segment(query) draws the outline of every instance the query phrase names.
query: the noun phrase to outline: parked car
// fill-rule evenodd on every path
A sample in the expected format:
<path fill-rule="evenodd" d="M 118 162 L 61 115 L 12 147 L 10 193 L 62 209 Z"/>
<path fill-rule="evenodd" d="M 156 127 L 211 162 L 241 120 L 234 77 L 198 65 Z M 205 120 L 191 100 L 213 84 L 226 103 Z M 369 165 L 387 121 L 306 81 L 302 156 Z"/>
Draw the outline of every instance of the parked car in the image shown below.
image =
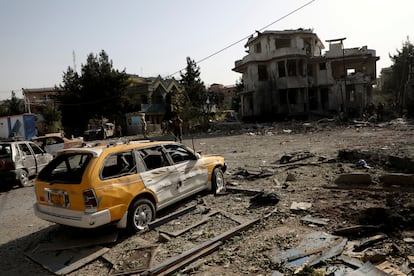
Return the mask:
<path fill-rule="evenodd" d="M 34 142 L 38 145 L 45 151 L 51 154 L 55 157 L 58 151 L 66 148 L 77 147 L 81 147 L 83 144 L 83 138 L 73 138 L 69 139 L 65 137 L 63 137 L 61 133 L 52 133 L 42 136 L 36 136 L 31 139 Z"/>
<path fill-rule="evenodd" d="M 74 148 L 61 151 L 53 161 L 44 168 L 38 176 L 35 184 L 36 202 L 34 206 L 35 213 L 38 217 L 48 221 L 80 228 L 94 228 L 114 222 L 118 227 L 138 231 L 144 229 L 156 216 L 156 212 L 205 189 L 215 193 L 219 193 L 225 190 L 224 174 L 226 167 L 223 157 L 214 155 L 202 156 L 181 144 L 173 142 L 140 142 L 136 141 L 125 144 L 104 145 L 88 148 Z"/>
<path fill-rule="evenodd" d="M 98 126 L 90 125 L 89 125 L 87 130 L 84 131 L 84 135 L 83 138 L 87 141 L 102 139 L 108 139 L 106 138 L 114 137 L 115 133 L 115 124 L 111 123 L 104 123 Z"/>
<path fill-rule="evenodd" d="M 13 186 L 17 184 L 21 186 L 27 186 L 29 182 L 29 178 L 37 175 L 43 167 L 45 167 L 54 157 L 50 154 L 45 152 L 33 142 L 27 141 L 4 141 L 0 141 L 0 183 Z"/>

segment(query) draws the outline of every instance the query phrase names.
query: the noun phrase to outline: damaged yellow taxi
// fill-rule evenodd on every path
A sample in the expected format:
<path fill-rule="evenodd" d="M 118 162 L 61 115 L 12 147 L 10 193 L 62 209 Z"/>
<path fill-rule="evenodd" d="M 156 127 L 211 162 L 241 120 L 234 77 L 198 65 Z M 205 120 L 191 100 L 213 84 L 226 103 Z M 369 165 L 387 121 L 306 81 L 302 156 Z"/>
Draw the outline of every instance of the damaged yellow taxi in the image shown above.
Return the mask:
<path fill-rule="evenodd" d="M 120 144 L 112 144 L 89 147 L 67 149 L 62 151 L 41 171 L 36 179 L 35 185 L 36 201 L 34 205 L 35 214 L 40 218 L 55 223 L 82 228 L 96 228 L 103 225 L 114 223 L 120 228 L 127 228 L 133 231 L 141 231 L 155 218 L 158 211 L 199 192 L 206 190 L 219 194 L 225 190 L 225 183 L 224 174 L 226 167 L 223 157 L 215 155 L 202 155 L 179 143 L 166 141 L 134 141 Z"/>

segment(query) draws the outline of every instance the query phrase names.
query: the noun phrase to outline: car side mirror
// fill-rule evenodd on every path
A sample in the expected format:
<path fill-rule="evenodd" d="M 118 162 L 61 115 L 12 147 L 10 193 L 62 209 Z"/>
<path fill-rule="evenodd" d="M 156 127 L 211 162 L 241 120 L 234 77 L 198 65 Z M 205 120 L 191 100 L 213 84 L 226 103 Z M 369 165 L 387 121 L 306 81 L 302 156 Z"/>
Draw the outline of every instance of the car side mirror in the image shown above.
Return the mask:
<path fill-rule="evenodd" d="M 201 154 L 197 152 L 198 153 L 195 153 L 196 158 L 199 159 L 201 158 Z"/>

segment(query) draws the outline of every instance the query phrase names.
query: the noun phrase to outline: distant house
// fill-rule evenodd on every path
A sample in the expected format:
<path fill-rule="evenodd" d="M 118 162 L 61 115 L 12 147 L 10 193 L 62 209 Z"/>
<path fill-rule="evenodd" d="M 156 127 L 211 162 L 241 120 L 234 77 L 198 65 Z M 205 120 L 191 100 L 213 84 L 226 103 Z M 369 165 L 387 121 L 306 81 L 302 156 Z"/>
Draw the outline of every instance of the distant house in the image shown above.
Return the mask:
<path fill-rule="evenodd" d="M 262 118 L 266 119 L 281 118 L 292 116 L 307 116 L 311 114 L 318 114 L 323 116 L 336 114 L 341 108 L 350 115 L 360 114 L 372 98 L 372 86 L 376 80 L 376 61 L 380 58 L 376 56 L 375 50 L 371 50 L 366 47 L 346 49 L 343 46 L 343 39 L 329 40 L 329 50 L 323 55 L 324 44 L 312 30 L 297 29 L 299 30 L 271 31 L 265 31 L 249 38 L 246 45 L 248 54 L 236 62 L 233 70 L 242 74 L 244 85 L 244 90 L 241 94 L 241 117 L 246 118 Z"/>
<path fill-rule="evenodd" d="M 58 93 L 58 90 L 54 87 L 50 87 L 46 88 L 35 88 L 27 89 L 23 88 L 22 91 L 26 107 L 26 111 L 30 113 L 34 113 L 38 114 L 42 113 L 44 106 L 49 103 L 56 103 L 56 97 Z"/>
<path fill-rule="evenodd" d="M 135 134 L 140 133 L 141 129 L 136 122 L 140 121 L 141 114 L 145 114 L 145 119 L 148 125 L 148 130 L 152 131 L 160 127 L 161 122 L 165 118 L 166 114 L 173 112 L 172 107 L 172 98 L 176 92 L 182 92 L 183 89 L 179 82 L 173 78 L 169 79 L 164 79 L 159 76 L 157 77 L 144 78 L 136 75 L 130 75 L 130 85 L 128 88 L 128 94 L 138 107 L 136 111 L 132 113 L 126 114 L 127 126 L 127 130 L 129 134 Z"/>
<path fill-rule="evenodd" d="M 40 135 L 49 131 L 50 131 L 44 123 L 43 112 L 44 107 L 48 104 L 52 104 L 57 107 L 58 103 L 56 99 L 58 92 L 57 88 L 53 87 L 49 87 L 47 88 L 33 88 L 27 89 L 23 88 L 22 91 L 24 99 L 25 104 L 25 108 L 28 113 L 33 113 L 37 115 L 36 126 Z"/>
<path fill-rule="evenodd" d="M 214 102 L 220 110 L 232 109 L 232 102 L 234 97 L 236 93 L 236 87 L 237 86 L 233 85 L 226 86 L 222 84 L 213 83 L 215 84 L 210 85 L 207 91 L 210 99 L 214 101 Z"/>

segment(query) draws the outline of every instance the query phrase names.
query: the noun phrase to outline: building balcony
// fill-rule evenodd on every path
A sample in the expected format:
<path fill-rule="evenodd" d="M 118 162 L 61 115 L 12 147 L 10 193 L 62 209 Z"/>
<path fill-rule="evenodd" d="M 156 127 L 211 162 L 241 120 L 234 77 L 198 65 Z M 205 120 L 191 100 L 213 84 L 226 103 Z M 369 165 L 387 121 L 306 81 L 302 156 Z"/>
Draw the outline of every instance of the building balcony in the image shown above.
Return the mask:
<path fill-rule="evenodd" d="M 238 67 L 239 68 L 248 63 L 257 62 L 264 62 L 269 61 L 275 59 L 279 59 L 288 58 L 294 56 L 310 56 L 307 54 L 305 49 L 293 48 L 283 48 L 281 49 L 273 50 L 269 52 L 257 53 L 249 54 L 243 57 L 243 58 L 244 59 L 235 61 L 235 68 L 236 72 Z"/>

